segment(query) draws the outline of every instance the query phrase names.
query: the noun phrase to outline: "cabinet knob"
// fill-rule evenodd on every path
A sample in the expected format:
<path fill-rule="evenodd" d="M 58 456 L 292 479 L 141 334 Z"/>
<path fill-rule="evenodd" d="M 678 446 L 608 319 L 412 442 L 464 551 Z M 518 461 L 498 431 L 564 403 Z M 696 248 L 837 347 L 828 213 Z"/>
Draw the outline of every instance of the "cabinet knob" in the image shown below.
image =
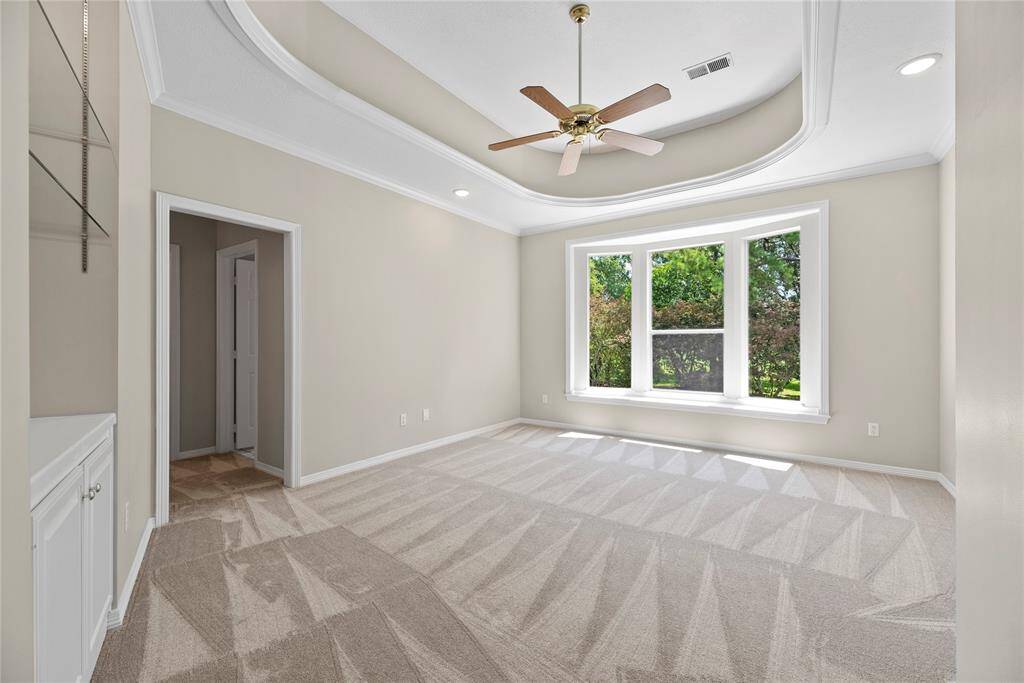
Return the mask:
<path fill-rule="evenodd" d="M 95 499 L 96 495 L 101 491 L 101 484 L 97 483 L 97 484 L 89 488 L 87 492 L 83 497 L 83 500 L 87 499 L 91 500 Z"/>

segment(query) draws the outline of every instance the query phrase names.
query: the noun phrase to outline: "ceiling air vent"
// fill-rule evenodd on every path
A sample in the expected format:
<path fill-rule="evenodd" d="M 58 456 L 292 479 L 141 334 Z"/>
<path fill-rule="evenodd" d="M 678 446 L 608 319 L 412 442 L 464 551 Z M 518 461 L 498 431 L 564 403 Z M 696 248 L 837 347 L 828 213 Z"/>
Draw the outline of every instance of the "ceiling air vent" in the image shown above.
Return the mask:
<path fill-rule="evenodd" d="M 693 65 L 684 69 L 691 81 L 731 66 L 732 62 L 731 52 L 698 64 Z"/>

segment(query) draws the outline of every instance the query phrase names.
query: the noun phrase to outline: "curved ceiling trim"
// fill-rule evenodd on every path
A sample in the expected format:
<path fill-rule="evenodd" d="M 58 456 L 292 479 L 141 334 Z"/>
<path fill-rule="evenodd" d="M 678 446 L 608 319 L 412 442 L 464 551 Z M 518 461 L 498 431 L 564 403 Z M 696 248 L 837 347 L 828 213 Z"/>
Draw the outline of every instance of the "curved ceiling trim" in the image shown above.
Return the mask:
<path fill-rule="evenodd" d="M 840 4 L 835 0 L 803 0 L 803 37 L 802 56 L 803 122 L 796 135 L 768 154 L 735 168 L 711 175 L 633 192 L 597 197 L 565 197 L 538 192 L 528 188 L 386 112 L 355 96 L 319 74 L 285 49 L 257 18 L 244 0 L 209 0 L 212 6 L 232 33 L 262 61 L 271 65 L 301 86 L 338 107 L 453 163 L 519 197 L 547 205 L 567 207 L 603 207 L 670 195 L 723 183 L 755 172 L 773 164 L 797 149 L 828 124 Z"/>

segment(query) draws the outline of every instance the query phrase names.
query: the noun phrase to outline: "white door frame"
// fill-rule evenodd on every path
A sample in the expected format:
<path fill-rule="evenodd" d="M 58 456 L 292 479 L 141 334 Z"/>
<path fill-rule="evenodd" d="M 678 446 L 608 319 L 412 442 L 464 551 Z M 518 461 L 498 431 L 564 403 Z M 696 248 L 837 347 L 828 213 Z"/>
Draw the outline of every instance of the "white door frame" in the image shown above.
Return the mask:
<path fill-rule="evenodd" d="M 233 431 L 233 419 L 235 395 L 235 384 L 233 356 L 234 346 L 234 312 L 235 304 L 233 279 L 234 271 L 232 264 L 238 258 L 251 255 L 256 259 L 257 278 L 259 273 L 258 240 L 253 240 L 220 249 L 216 251 L 217 340 L 216 344 L 217 354 L 216 448 L 219 453 L 230 452 L 236 446 Z M 256 453 L 258 459 L 258 426 Z"/>
<path fill-rule="evenodd" d="M 169 401 L 170 419 L 169 427 L 170 443 L 169 455 L 172 460 L 180 456 L 181 417 L 180 352 L 180 332 L 181 324 L 180 311 L 180 244 L 169 244 L 169 256 L 171 257 L 169 274 L 170 278 L 169 301 L 170 310 L 174 313 L 173 319 L 174 323 L 169 330 L 170 376 Z"/>
<path fill-rule="evenodd" d="M 285 382 L 284 387 L 284 481 L 286 486 L 299 487 L 301 468 L 300 434 L 301 398 L 301 225 L 294 223 L 158 191 L 156 195 L 155 286 L 155 324 L 156 372 L 155 383 L 156 525 L 166 524 L 169 517 L 169 391 L 170 387 L 169 368 L 169 251 L 170 213 L 174 211 L 282 233 L 284 252 L 284 324 L 285 328 L 284 357 Z"/>

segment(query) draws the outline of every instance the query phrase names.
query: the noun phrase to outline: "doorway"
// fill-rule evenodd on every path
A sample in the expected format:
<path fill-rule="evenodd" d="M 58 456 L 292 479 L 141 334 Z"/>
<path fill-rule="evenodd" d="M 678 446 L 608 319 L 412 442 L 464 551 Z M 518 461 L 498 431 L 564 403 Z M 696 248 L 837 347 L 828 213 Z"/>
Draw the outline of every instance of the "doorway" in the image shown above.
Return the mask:
<path fill-rule="evenodd" d="M 188 258 L 171 244 L 171 213 L 211 220 L 238 233 L 258 233 L 261 239 L 237 237 L 215 251 L 216 280 L 211 282 L 211 298 L 216 300 L 217 315 L 207 328 L 216 338 L 216 391 L 215 396 L 216 428 L 209 441 L 208 452 L 240 452 L 253 459 L 257 467 L 282 477 L 286 486 L 298 487 L 300 475 L 299 406 L 299 374 L 300 226 L 286 221 L 157 192 L 156 276 L 156 461 L 157 524 L 167 523 L 169 516 L 171 450 L 189 453 L 188 446 L 172 438 L 172 424 L 180 425 L 184 412 L 194 407 L 182 393 L 181 369 L 193 334 L 183 328 L 175 329 L 185 316 L 180 296 L 195 283 L 182 265 Z M 261 441 L 260 416 L 261 394 L 276 400 L 279 419 L 268 434 L 276 451 L 276 465 L 260 464 Z M 270 391 L 262 390 L 261 364 L 263 360 L 277 363 L 268 378 Z M 261 302 L 263 298 L 278 305 L 276 316 L 260 316 Z M 276 263 L 276 278 L 269 287 L 264 276 L 274 273 L 271 263 Z M 265 241 L 272 245 L 265 254 L 261 247 Z M 272 343 L 264 349 L 260 336 Z M 274 326 L 268 334 L 266 324 Z"/>

